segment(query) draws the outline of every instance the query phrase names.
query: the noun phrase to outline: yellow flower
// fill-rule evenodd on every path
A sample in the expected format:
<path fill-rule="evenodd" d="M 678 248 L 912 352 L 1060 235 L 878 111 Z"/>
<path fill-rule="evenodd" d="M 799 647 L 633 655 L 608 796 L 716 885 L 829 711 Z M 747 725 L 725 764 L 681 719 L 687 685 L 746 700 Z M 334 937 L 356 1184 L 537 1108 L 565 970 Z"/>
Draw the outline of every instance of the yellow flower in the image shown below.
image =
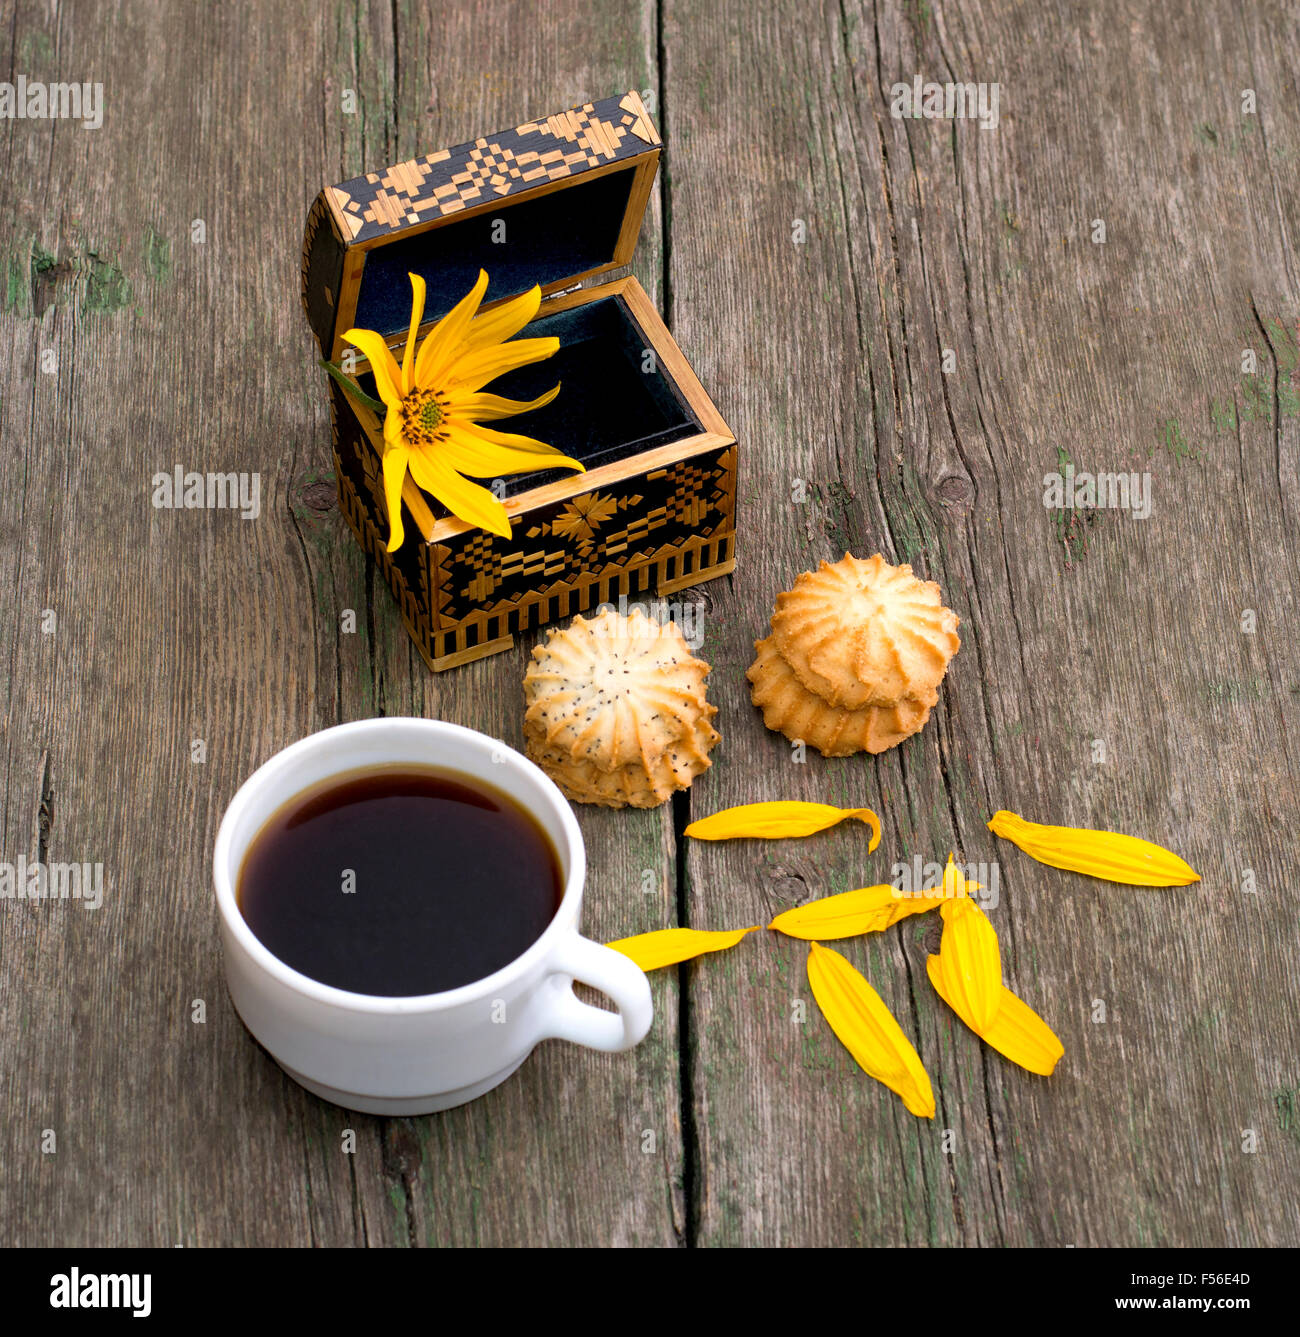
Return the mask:
<path fill-rule="evenodd" d="M 555 337 L 522 339 L 506 343 L 536 316 L 542 298 L 538 287 L 487 312 L 477 313 L 489 280 L 481 269 L 473 289 L 430 330 L 416 352 L 416 339 L 424 312 L 426 283 L 419 275 L 409 274 L 413 289 L 412 315 L 402 362 L 399 366 L 381 334 L 353 328 L 342 336 L 367 356 L 385 411 L 382 464 L 390 529 L 389 552 L 402 544 L 401 491 L 408 468 L 414 481 L 460 519 L 508 539 L 511 525 L 501 501 L 488 489 L 468 481 L 467 477 L 492 478 L 543 468 L 568 467 L 584 472 L 582 464 L 534 438 L 490 430 L 480 424 L 540 408 L 555 398 L 559 385 L 533 401 L 516 401 L 483 392 L 481 388 L 504 373 L 551 356 L 560 346 Z"/>

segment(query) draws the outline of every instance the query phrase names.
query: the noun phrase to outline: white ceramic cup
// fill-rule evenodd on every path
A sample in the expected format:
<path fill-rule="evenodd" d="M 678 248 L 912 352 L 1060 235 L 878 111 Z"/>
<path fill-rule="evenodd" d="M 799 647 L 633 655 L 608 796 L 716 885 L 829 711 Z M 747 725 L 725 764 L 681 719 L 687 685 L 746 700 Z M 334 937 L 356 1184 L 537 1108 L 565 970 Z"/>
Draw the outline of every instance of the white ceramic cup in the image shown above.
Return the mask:
<path fill-rule="evenodd" d="M 416 718 L 381 718 L 346 724 L 309 736 L 276 755 L 253 774 L 234 796 L 219 828 L 214 853 L 214 877 L 229 992 L 246 1027 L 292 1078 L 320 1097 L 350 1109 L 376 1114 L 411 1115 L 446 1109 L 474 1099 L 508 1078 L 542 1039 L 559 1038 L 607 1052 L 630 1049 L 646 1035 L 654 1014 L 646 975 L 631 960 L 577 932 L 586 864 L 583 840 L 572 810 L 550 778 L 522 755 L 493 738 L 453 724 Z M 481 980 L 448 991 L 420 996 L 383 997 L 355 993 L 321 983 L 284 964 L 253 934 L 238 907 L 235 893 L 245 852 L 264 824 L 284 802 L 333 775 L 392 763 L 430 767 L 493 787 L 522 805 L 542 827 L 558 854 L 564 888 L 558 911 L 542 935 L 516 960 Z M 572 990 L 575 979 L 606 994 L 618 1010 L 611 1012 L 580 1002 Z"/>

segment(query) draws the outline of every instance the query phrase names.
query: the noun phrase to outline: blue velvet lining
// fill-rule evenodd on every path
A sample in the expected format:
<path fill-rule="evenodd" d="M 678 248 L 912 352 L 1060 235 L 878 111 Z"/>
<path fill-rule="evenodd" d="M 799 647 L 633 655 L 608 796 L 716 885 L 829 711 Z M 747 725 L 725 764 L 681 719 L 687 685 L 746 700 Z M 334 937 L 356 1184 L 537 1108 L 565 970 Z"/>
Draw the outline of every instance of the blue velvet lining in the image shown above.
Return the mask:
<path fill-rule="evenodd" d="M 492 429 L 536 437 L 593 468 L 699 433 L 703 429 L 671 378 L 666 374 L 623 299 L 613 295 L 538 319 L 525 328 L 518 337 L 558 336 L 561 346 L 557 353 L 545 361 L 514 370 L 484 388 L 514 399 L 534 399 L 559 382 L 562 390 L 552 403 L 529 414 L 488 424 Z M 508 497 L 572 474 L 571 470 L 550 470 L 503 479 Z M 373 378 L 361 377 L 361 388 L 374 395 Z M 433 502 L 434 514 L 446 513 Z"/>
<path fill-rule="evenodd" d="M 524 292 L 536 283 L 546 287 L 611 262 L 626 212 L 635 166 L 513 204 L 505 197 L 500 209 L 461 219 L 368 250 L 359 289 L 355 326 L 391 335 L 408 329 L 412 297 L 408 273 L 418 273 L 427 284 L 425 320 L 439 318 L 469 291 L 482 268 L 489 274 L 489 302 Z"/>

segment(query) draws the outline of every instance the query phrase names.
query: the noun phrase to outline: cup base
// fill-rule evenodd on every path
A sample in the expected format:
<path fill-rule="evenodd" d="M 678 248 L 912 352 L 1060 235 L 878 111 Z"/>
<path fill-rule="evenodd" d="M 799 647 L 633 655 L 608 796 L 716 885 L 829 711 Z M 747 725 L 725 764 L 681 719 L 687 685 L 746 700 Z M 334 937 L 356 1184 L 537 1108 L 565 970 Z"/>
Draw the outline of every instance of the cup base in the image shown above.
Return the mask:
<path fill-rule="evenodd" d="M 339 1090 L 308 1078 L 276 1060 L 283 1071 L 305 1089 L 322 1099 L 346 1109 L 374 1115 L 405 1117 L 440 1112 L 465 1104 L 487 1093 L 510 1077 L 524 1062 L 526 1055 L 482 1081 L 447 1092 L 413 1097 L 382 1097 Z"/>

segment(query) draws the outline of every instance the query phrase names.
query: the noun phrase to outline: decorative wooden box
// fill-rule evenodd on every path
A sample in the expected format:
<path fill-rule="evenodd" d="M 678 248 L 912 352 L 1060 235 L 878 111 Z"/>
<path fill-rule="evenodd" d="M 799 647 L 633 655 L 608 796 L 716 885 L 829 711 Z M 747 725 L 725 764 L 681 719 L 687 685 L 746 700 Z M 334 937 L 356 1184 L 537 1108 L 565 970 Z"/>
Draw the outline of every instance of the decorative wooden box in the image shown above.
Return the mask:
<path fill-rule="evenodd" d="M 544 297 L 538 316 L 519 337 L 558 335 L 561 350 L 548 360 L 507 373 L 487 387 L 495 393 L 531 400 L 559 380 L 563 388 L 552 404 L 494 426 L 538 437 L 586 464 L 586 473 L 552 470 L 499 481 L 513 533 L 509 540 L 466 525 L 423 494 L 408 476 L 402 493 L 406 542 L 390 555 L 380 467 L 382 423 L 330 381 L 339 506 L 360 543 L 382 567 L 412 637 L 432 670 L 441 670 L 509 648 L 516 633 L 610 602 L 667 595 L 734 569 L 736 442 L 639 283 L 630 275 L 583 289 L 579 281 L 626 265 L 631 259 L 660 156 L 659 138 L 637 93 L 631 91 L 322 190 L 308 215 L 303 258 L 303 302 L 324 357 L 337 363 L 347 348 L 340 335 L 352 327 L 378 330 L 399 350 L 410 320 L 410 271 L 425 277 L 428 295 L 422 334 L 469 290 L 482 267 L 491 278 L 484 310 L 539 283 Z M 357 354 L 355 380 L 373 394 L 368 366 Z"/>

